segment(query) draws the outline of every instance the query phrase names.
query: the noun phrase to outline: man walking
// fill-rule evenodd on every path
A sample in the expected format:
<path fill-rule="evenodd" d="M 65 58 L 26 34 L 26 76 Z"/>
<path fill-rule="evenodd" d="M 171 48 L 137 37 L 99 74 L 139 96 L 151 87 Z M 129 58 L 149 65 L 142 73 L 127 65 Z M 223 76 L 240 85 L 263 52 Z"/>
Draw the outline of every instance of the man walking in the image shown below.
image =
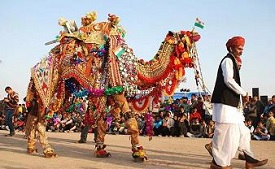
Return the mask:
<path fill-rule="evenodd" d="M 6 124 L 9 128 L 9 132 L 11 132 L 5 136 L 11 136 L 15 135 L 14 127 L 12 122 L 12 118 L 15 112 L 18 107 L 19 97 L 17 93 L 13 91 L 11 87 L 7 86 L 5 89 L 6 93 L 8 94 L 6 98 L 4 98 L 5 110 L 6 115 L 5 120 Z"/>
<path fill-rule="evenodd" d="M 250 169 L 257 166 L 261 166 L 267 164 L 267 159 L 260 161 L 253 158 L 253 154 L 250 148 L 250 133 L 249 129 L 245 126 L 244 121 L 244 117 L 242 113 L 241 96 L 246 96 L 247 94 L 241 86 L 239 71 L 241 64 L 241 57 L 245 41 L 244 37 L 237 36 L 237 37 L 230 38 L 226 44 L 227 49 L 229 53 L 224 57 L 220 63 L 218 70 L 217 75 L 215 86 L 213 93 L 211 102 L 213 103 L 213 121 L 215 121 L 215 128 L 213 140 L 212 145 L 213 160 L 210 167 L 212 169 L 231 169 L 231 161 L 234 157 L 238 149 L 244 153 L 246 164 L 246 169 Z"/>

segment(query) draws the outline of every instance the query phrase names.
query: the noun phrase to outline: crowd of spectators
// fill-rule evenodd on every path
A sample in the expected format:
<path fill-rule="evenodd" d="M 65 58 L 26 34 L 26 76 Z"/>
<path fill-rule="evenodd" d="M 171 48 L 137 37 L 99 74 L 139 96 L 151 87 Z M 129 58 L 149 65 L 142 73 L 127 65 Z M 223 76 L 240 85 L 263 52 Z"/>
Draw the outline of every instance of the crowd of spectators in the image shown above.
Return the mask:
<path fill-rule="evenodd" d="M 170 98 L 159 104 L 154 105 L 149 111 L 154 116 L 153 126 L 154 136 L 173 137 L 184 137 L 207 138 L 212 138 L 215 130 L 215 124 L 212 120 L 212 110 L 211 97 L 210 95 L 198 96 L 193 94 L 190 99 L 184 97 L 174 100 Z M 274 117 L 275 107 L 275 94 L 266 106 L 257 96 L 244 98 L 243 103 L 243 111 L 245 118 L 245 123 L 251 132 L 251 138 L 257 140 L 275 140 L 275 121 Z M 63 113 L 56 112 L 51 117 L 46 117 L 47 125 L 46 130 L 49 132 L 79 132 L 83 126 L 83 120 L 88 104 L 86 100 L 81 98 L 75 98 Z M 106 132 L 110 134 L 126 134 L 125 119 L 123 116 L 119 122 L 114 122 L 112 116 L 108 114 L 106 118 L 108 128 Z M 19 104 L 18 113 L 13 118 L 13 122 L 16 132 L 25 131 L 25 127 L 27 115 L 27 110 L 25 104 Z M 136 113 L 135 117 L 137 120 L 140 131 L 140 135 L 146 135 L 146 124 L 143 113 Z M 0 130 L 8 130 L 8 128 L 5 124 L 5 113 L 0 110 Z M 90 132 L 93 132 L 93 127 L 91 127 Z"/>

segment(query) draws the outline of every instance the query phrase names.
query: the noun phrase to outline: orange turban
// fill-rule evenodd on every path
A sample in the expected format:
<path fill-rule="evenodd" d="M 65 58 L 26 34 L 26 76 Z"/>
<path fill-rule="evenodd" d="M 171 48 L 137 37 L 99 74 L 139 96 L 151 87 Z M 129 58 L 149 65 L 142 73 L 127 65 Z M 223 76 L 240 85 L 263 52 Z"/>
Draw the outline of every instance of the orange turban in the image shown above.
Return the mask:
<path fill-rule="evenodd" d="M 245 39 L 243 37 L 239 36 L 234 36 L 236 37 L 233 37 L 227 41 L 226 46 L 229 51 L 230 46 L 231 47 L 242 46 L 244 46 L 245 42 Z"/>

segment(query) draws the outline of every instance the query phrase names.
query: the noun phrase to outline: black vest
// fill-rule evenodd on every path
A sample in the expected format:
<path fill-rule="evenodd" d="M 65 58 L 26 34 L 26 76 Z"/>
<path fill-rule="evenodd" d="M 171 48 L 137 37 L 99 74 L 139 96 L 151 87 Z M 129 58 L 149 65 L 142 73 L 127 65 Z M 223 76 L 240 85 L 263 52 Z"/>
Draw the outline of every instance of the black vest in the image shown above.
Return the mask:
<path fill-rule="evenodd" d="M 233 64 L 233 70 L 234 72 L 233 77 L 237 84 L 241 85 L 239 71 L 235 58 L 231 54 L 227 54 L 222 60 L 220 64 L 218 69 L 216 81 L 213 93 L 211 102 L 214 103 L 220 103 L 231 106 L 235 107 L 239 107 L 238 106 L 240 100 L 240 96 L 231 89 L 229 87 L 228 88 L 224 82 L 224 78 L 222 72 L 221 64 L 225 58 L 228 58 L 232 60 Z"/>

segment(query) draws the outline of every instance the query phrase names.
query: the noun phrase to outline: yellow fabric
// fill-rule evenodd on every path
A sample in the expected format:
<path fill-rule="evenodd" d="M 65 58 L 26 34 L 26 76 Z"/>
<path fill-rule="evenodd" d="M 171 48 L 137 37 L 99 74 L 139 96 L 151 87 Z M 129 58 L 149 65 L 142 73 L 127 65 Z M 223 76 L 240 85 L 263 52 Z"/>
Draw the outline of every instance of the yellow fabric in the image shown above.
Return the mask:
<path fill-rule="evenodd" d="M 128 130 L 127 129 L 127 133 L 131 135 L 131 142 L 132 146 L 138 145 L 139 143 L 139 138 L 138 140 L 139 133 L 138 124 L 135 118 L 131 118 L 126 122 L 126 126 Z"/>
<path fill-rule="evenodd" d="M 121 108 L 121 110 L 123 114 L 127 112 L 131 111 L 129 107 L 129 105 L 125 96 L 124 97 L 124 93 L 120 94 L 114 95 L 114 98 L 115 102 L 119 104 Z"/>
<path fill-rule="evenodd" d="M 23 111 L 23 109 L 21 105 L 19 108 L 18 106 L 18 113 L 22 113 Z"/>
<path fill-rule="evenodd" d="M 275 118 L 274 117 L 270 117 L 267 122 L 267 126 L 266 126 L 270 134 L 270 135 L 274 136 L 275 134 Z"/>
<path fill-rule="evenodd" d="M 96 143 L 104 143 L 104 138 L 106 134 L 107 124 L 101 117 L 100 118 L 97 122 L 97 130 L 98 134 L 96 138 Z"/>
<path fill-rule="evenodd" d="M 48 140 L 46 134 L 46 127 L 43 121 L 38 121 L 38 118 L 30 114 L 28 116 L 26 127 L 26 132 L 28 147 L 28 149 L 36 149 L 35 147 L 36 139 L 39 139 L 39 141 L 41 145 L 43 148 L 43 152 L 46 153 L 51 151 L 52 152 L 54 151 L 50 145 L 49 146 Z"/>

